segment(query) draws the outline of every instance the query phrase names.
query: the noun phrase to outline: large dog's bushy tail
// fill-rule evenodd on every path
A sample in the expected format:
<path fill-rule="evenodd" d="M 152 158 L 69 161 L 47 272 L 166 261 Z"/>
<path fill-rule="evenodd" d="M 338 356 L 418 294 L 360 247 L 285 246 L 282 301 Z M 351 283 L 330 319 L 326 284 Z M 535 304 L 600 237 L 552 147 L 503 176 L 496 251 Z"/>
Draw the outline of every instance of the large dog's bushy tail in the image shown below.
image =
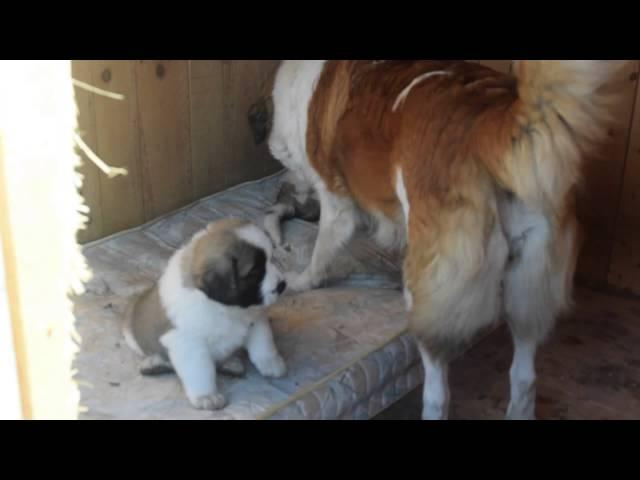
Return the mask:
<path fill-rule="evenodd" d="M 501 176 L 517 195 L 524 199 L 560 201 L 578 180 L 581 161 L 585 154 L 596 153 L 598 147 L 606 137 L 609 127 L 618 120 L 612 116 L 612 108 L 620 100 L 619 89 L 615 83 L 627 61 L 569 60 L 556 61 L 538 60 L 515 61 L 514 70 L 518 87 L 518 97 L 510 112 L 510 129 L 504 131 L 508 154 L 502 166 Z"/>
<path fill-rule="evenodd" d="M 575 189 L 579 181 L 581 166 L 586 156 L 599 156 L 601 143 L 606 139 L 608 131 L 618 120 L 613 114 L 621 90 L 617 82 L 625 61 L 573 61 L 521 61 L 514 64 L 517 83 L 517 96 L 503 117 L 502 146 L 504 155 L 497 170 L 502 177 L 501 181 L 526 205 L 507 222 L 507 229 L 511 228 L 513 237 L 522 234 L 527 246 L 518 251 L 519 259 L 508 267 L 505 294 L 505 311 L 522 335 L 537 331 L 536 338 L 542 338 L 552 327 L 555 316 L 572 308 L 571 293 L 578 252 L 579 227 L 576 218 Z M 528 221 L 524 212 L 531 212 L 539 221 L 537 229 L 527 229 Z"/>
<path fill-rule="evenodd" d="M 576 60 L 552 61 L 529 61 L 515 61 L 514 71 L 518 81 L 518 93 L 522 103 L 522 113 L 533 120 L 541 116 L 548 117 L 555 116 L 571 134 L 580 147 L 589 148 L 604 138 L 608 124 L 615 120 L 611 116 L 611 108 L 618 98 L 618 90 L 611 87 L 611 82 L 616 78 L 626 62 L 622 61 Z"/>

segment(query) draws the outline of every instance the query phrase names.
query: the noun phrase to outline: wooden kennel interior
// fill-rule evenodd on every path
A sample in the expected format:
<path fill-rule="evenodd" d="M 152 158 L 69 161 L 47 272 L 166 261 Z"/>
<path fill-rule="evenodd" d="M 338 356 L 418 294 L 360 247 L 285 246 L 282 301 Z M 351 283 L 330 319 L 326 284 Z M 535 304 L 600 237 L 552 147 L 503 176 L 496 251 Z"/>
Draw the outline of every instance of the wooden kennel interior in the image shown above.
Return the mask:
<path fill-rule="evenodd" d="M 0 70 L 11 93 L 3 87 L 0 97 L 9 102 L 11 96 L 21 99 L 27 107 L 17 122 L 5 110 L 0 128 L 0 210 L 5 282 L 0 283 L 0 322 L 6 320 L 0 347 L 7 359 L 1 380 L 16 401 L 5 400 L 2 416 L 20 418 L 73 418 L 76 399 L 69 369 L 73 348 L 66 343 L 72 329 L 67 303 L 59 295 L 83 274 L 70 274 L 67 262 L 75 261 L 69 245 L 74 222 L 62 233 L 47 209 L 60 196 L 53 183 L 61 178 L 53 163 L 69 156 L 68 177 L 73 167 L 72 142 L 59 144 L 59 150 L 25 152 L 21 159 L 9 147 L 37 142 L 40 128 L 56 126 L 55 115 L 47 122 L 29 122 L 24 113 L 36 116 L 49 107 L 58 111 L 63 120 L 60 127 L 74 128 L 69 121 L 69 109 L 77 107 L 77 131 L 84 144 L 109 166 L 127 169 L 127 175 L 110 178 L 82 151 L 79 169 L 83 179 L 80 191 L 89 210 L 86 228 L 76 234 L 80 245 L 134 227 L 228 187 L 272 174 L 281 168 L 263 144 L 256 147 L 247 120 L 247 111 L 280 62 L 275 60 L 132 60 L 47 62 L 37 67 L 8 61 Z M 633 62 L 628 68 L 624 92 L 626 99 L 615 113 L 620 126 L 612 129 L 603 156 L 587 161 L 584 186 L 580 192 L 579 210 L 586 238 L 578 266 L 577 279 L 581 284 L 630 296 L 640 296 L 640 108 L 638 86 L 639 62 Z M 510 71 L 511 61 L 488 60 L 479 62 L 502 71 Z M 122 96 L 118 100 L 83 87 L 87 85 Z M 57 95 L 66 92 L 56 105 L 50 106 L 45 95 Z M 28 138 L 14 141 L 19 126 L 29 133 Z M 48 295 L 46 284 L 61 283 L 60 288 Z M 45 329 L 39 317 L 49 315 Z M 70 197 L 66 206 L 75 209 L 74 199 Z"/>

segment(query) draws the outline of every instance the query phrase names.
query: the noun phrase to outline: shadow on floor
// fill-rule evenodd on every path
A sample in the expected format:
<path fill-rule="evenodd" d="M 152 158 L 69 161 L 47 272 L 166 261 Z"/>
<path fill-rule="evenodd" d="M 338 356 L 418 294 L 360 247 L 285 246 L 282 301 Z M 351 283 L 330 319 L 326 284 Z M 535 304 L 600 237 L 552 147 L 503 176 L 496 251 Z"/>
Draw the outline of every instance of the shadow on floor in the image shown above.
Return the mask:
<path fill-rule="evenodd" d="M 536 417 L 543 420 L 596 420 L 600 419 L 615 420 L 640 419 L 640 301 L 579 289 L 576 293 L 576 308 L 572 316 L 559 322 L 553 335 L 539 351 L 537 362 L 538 382 Z M 508 328 L 502 326 L 453 363 L 450 370 L 451 394 L 451 407 L 450 418 L 498 420 L 503 418 L 508 402 L 508 372 L 511 361 L 512 347 Z M 420 387 L 379 415 L 373 420 L 416 420 L 420 419 L 422 391 Z"/>

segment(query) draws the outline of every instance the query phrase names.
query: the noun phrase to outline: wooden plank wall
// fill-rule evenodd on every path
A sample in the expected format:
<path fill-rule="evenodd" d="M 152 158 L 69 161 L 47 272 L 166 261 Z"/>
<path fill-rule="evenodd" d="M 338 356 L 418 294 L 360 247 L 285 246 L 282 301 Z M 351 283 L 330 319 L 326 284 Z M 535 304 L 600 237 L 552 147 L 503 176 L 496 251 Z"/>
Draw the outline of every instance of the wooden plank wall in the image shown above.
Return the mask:
<path fill-rule="evenodd" d="M 198 61 L 81 61 L 73 62 L 74 78 L 126 96 L 123 102 L 99 96 L 77 89 L 80 128 L 85 141 L 109 164 L 128 168 L 129 176 L 109 179 L 89 163 L 81 169 L 86 178 L 83 192 L 91 211 L 90 225 L 79 237 L 83 243 L 145 222 L 190 202 L 238 183 L 266 175 L 281 167 L 271 158 L 265 146 L 255 147 L 246 119 L 247 108 L 256 97 L 263 82 L 279 64 L 278 60 Z M 615 113 L 621 124 L 610 131 L 610 138 L 601 155 L 588 159 L 585 166 L 585 181 L 579 195 L 579 214 L 586 236 L 578 268 L 578 280 L 593 287 L 612 287 L 640 295 L 640 116 L 638 84 L 639 61 L 629 65 L 624 93 L 626 99 Z M 511 60 L 478 60 L 478 62 L 504 72 L 511 71 Z"/>
<path fill-rule="evenodd" d="M 636 97 L 638 62 L 632 62 L 626 73 L 627 81 L 622 88 L 622 93 L 626 99 L 617 106 L 614 116 L 619 120 L 619 125 L 610 129 L 608 141 L 599 152 L 594 152 L 593 156 L 587 159 L 584 165 L 584 182 L 579 193 L 578 212 L 584 230 L 585 240 L 581 254 L 578 272 L 579 279 L 593 287 L 620 286 L 610 282 L 610 272 L 612 267 L 614 246 L 622 239 L 616 239 L 623 180 L 631 174 L 627 169 L 627 153 L 631 129 L 631 119 Z M 640 223 L 636 223 L 635 228 L 640 228 Z M 618 254 L 622 253 L 618 248 Z"/>
<path fill-rule="evenodd" d="M 263 83 L 280 63 L 274 60 L 208 61 L 138 60 L 134 61 L 74 61 L 72 65 L 74 78 L 102 89 L 124 95 L 124 100 L 116 100 L 76 88 L 80 133 L 85 142 L 109 165 L 126 168 L 130 174 L 109 179 L 83 156 L 85 163 L 81 169 L 85 179 L 82 192 L 91 210 L 88 228 L 80 233 L 80 241 L 84 243 L 141 224 L 205 196 L 241 182 L 264 176 L 281 168 L 269 155 L 266 146 L 255 147 L 247 121 L 247 111 Z"/>
<path fill-rule="evenodd" d="M 606 275 L 602 281 L 618 289 L 640 295 L 640 89 L 638 85 L 638 78 L 640 67 L 637 62 L 633 71 L 628 72 L 629 88 L 625 93 L 628 98 L 628 103 L 634 107 L 625 114 L 629 115 L 630 123 L 620 128 L 620 158 L 614 158 L 608 159 L 614 163 L 622 161 L 622 171 L 615 189 L 617 205 L 612 205 L 612 210 L 615 214 L 615 221 L 611 239 L 608 243 L 611 252 Z"/>

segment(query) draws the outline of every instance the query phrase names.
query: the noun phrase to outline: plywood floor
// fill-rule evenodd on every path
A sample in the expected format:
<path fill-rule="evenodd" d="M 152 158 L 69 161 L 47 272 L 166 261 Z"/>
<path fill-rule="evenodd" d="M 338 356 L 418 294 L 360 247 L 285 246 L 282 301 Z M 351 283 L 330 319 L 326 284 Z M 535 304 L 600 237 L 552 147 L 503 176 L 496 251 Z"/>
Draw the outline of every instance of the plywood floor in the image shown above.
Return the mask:
<path fill-rule="evenodd" d="M 537 362 L 538 377 L 537 418 L 543 420 L 583 419 L 588 420 L 609 419 L 613 420 L 640 419 L 640 301 L 627 299 L 581 289 L 576 292 L 576 309 L 572 316 L 558 323 L 555 333 L 540 350 Z M 513 349 L 508 331 L 504 325 L 451 365 L 451 419 L 502 419 L 508 402 L 508 373 Z M 375 419 L 419 419 L 421 407 L 421 388 L 381 414 Z"/>

